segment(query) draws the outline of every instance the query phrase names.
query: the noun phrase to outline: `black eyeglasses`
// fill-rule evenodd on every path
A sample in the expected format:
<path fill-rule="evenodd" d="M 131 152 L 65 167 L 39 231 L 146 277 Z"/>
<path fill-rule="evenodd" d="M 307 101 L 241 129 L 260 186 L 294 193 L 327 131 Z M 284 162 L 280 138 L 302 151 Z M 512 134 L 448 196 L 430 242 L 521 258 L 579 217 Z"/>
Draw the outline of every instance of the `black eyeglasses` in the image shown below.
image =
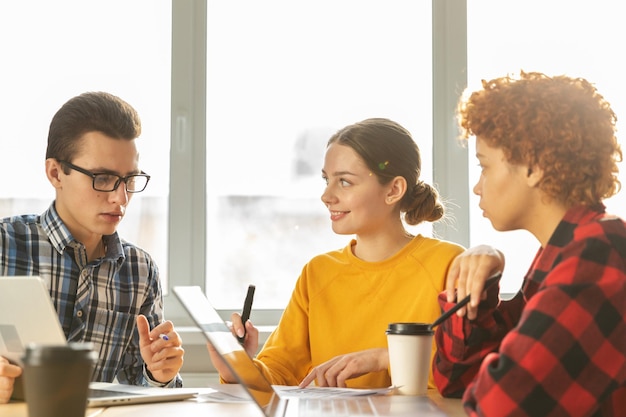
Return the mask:
<path fill-rule="evenodd" d="M 66 161 L 60 160 L 58 162 L 65 165 L 69 168 L 84 174 L 92 178 L 93 182 L 92 185 L 94 190 L 102 192 L 111 192 L 116 190 L 122 182 L 124 182 L 127 193 L 137 193 L 143 191 L 146 187 L 151 177 L 142 171 L 140 174 L 134 174 L 124 177 L 111 173 L 98 173 L 92 172 Z"/>

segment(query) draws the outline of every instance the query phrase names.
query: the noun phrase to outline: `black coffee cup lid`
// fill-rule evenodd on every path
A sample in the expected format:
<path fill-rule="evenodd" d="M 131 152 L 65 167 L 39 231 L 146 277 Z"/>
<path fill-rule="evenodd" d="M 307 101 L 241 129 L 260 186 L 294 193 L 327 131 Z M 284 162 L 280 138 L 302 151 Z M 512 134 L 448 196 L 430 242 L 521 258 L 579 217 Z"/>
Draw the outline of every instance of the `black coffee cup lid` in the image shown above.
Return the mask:
<path fill-rule="evenodd" d="M 386 334 L 399 335 L 430 335 L 435 334 L 433 330 L 429 328 L 429 324 L 425 323 L 411 322 L 400 322 L 396 323 L 390 323 L 386 331 Z"/>
<path fill-rule="evenodd" d="M 26 363 L 33 364 L 39 364 L 51 360 L 56 362 L 60 362 L 81 360 L 85 360 L 96 363 L 97 358 L 97 354 L 93 349 L 93 343 L 82 343 L 72 342 L 65 345 L 52 345 L 30 344 L 27 346 L 22 360 Z"/>

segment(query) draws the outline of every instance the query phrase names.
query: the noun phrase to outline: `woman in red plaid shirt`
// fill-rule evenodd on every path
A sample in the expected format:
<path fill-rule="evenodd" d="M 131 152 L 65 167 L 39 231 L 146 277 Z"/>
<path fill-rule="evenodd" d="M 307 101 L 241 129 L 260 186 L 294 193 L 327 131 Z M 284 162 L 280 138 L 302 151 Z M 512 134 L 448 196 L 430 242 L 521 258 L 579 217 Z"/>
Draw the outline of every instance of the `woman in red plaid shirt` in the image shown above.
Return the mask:
<path fill-rule="evenodd" d="M 626 225 L 622 219 L 606 213 L 602 200 L 616 194 L 620 187 L 617 164 L 623 157 L 615 135 L 616 117 L 610 106 L 589 82 L 583 79 L 521 72 L 519 77 L 504 77 L 483 83 L 482 89 L 461 100 L 458 110 L 463 139 L 476 138 L 476 155 L 482 169 L 480 178 L 473 190 L 480 198 L 480 208 L 496 230 L 502 231 L 524 229 L 532 233 L 541 245 L 517 295 L 507 302 L 499 299 L 497 285 L 483 291 L 485 279 L 504 268 L 505 261 L 501 252 L 486 246 L 472 247 L 455 259 L 449 271 L 446 291 L 440 295 L 440 305 L 446 311 L 459 299 L 471 294 L 471 302 L 438 328 L 435 335 L 438 351 L 432 365 L 437 385 L 443 396 L 462 396 L 466 413 L 476 416 L 626 416 Z"/>

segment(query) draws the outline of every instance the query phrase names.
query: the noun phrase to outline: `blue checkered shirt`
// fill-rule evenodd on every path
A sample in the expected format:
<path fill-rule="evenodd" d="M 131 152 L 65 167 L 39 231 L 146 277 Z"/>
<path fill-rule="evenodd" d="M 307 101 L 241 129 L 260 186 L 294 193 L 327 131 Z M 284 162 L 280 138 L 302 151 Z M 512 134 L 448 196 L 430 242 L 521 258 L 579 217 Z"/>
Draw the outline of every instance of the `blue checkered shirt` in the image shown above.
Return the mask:
<path fill-rule="evenodd" d="M 88 262 L 85 245 L 75 240 L 59 216 L 53 203 L 42 215 L 23 215 L 3 219 L 0 223 L 0 276 L 39 275 L 46 283 L 68 342 L 91 342 L 99 355 L 92 381 L 112 382 L 116 379 L 122 383 L 136 385 L 164 385 L 150 379 L 145 369 L 139 346 L 139 337 L 136 328 L 136 318 L 140 313 L 146 316 L 152 328 L 163 320 L 163 307 L 161 287 L 157 267 L 150 255 L 138 247 L 123 240 L 116 233 L 104 237 L 107 250 L 105 257 Z M 171 387 L 182 386 L 182 379 L 178 376 L 165 386 Z"/>

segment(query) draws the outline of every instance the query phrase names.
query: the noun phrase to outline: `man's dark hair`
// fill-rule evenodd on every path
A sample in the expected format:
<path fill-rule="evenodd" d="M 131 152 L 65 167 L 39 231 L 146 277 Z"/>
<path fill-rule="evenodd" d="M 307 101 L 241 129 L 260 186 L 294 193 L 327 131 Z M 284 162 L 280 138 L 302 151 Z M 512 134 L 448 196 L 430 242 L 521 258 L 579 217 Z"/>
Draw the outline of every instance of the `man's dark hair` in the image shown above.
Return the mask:
<path fill-rule="evenodd" d="M 133 140 L 141 134 L 141 122 L 138 114 L 134 108 L 118 97 L 105 92 L 87 92 L 73 98 L 66 102 L 55 114 L 50 125 L 46 155 L 46 159 L 53 158 L 60 160 L 71 161 L 78 151 L 79 139 L 88 132 L 98 131 L 110 137 L 123 140 Z"/>

